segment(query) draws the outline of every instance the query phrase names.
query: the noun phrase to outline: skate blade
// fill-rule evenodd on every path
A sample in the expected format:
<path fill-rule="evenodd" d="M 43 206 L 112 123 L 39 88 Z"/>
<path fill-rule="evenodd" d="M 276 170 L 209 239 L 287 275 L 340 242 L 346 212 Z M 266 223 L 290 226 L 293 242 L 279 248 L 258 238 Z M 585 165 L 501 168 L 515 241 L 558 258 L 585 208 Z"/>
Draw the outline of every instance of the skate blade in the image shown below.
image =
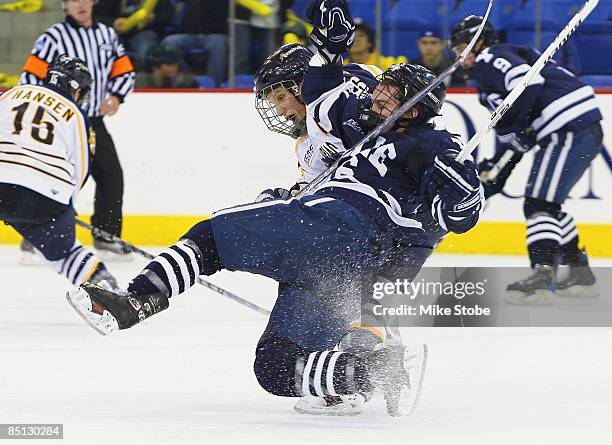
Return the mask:
<path fill-rule="evenodd" d="M 575 285 L 569 287 L 565 289 L 557 289 L 555 293 L 560 297 L 567 298 L 589 298 L 596 297 L 600 295 L 596 288 L 592 285 Z"/>
<path fill-rule="evenodd" d="M 425 344 L 420 344 L 414 352 L 407 351 L 404 360 L 404 367 L 406 368 L 409 378 L 409 388 L 404 390 L 401 399 L 400 406 L 401 410 L 398 410 L 396 416 L 403 415 L 407 416 L 412 414 L 418 405 L 422 390 L 428 361 L 428 346 Z M 388 413 L 393 416 L 393 413 Z"/>
<path fill-rule="evenodd" d="M 97 332 L 104 336 L 108 335 L 115 330 L 119 329 L 117 321 L 109 312 L 105 310 L 102 315 L 96 314 L 92 311 L 92 304 L 91 299 L 87 293 L 83 289 L 79 288 L 75 290 L 67 292 L 66 297 L 67 301 L 82 319 Z"/>
<path fill-rule="evenodd" d="M 303 408 L 297 405 L 294 405 L 294 410 L 298 413 L 308 415 L 323 416 L 346 417 L 355 416 L 360 415 L 363 411 L 363 409 L 343 409 L 341 410 L 328 407 L 312 408 Z"/>
<path fill-rule="evenodd" d="M 506 291 L 506 297 L 504 300 L 507 304 L 526 306 L 549 306 L 554 304 L 553 298 L 554 294 L 551 290 L 540 290 L 531 295 L 527 295 L 523 292 L 510 290 L 512 291 Z"/>

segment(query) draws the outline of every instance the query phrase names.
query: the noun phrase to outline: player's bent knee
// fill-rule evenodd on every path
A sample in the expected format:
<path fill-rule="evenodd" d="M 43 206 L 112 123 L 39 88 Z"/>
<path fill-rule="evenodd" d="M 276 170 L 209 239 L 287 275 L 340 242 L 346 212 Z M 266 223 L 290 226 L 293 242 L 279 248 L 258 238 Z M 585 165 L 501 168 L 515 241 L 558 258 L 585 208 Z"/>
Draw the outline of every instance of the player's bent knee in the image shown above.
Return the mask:
<path fill-rule="evenodd" d="M 303 355 L 302 350 L 294 343 L 287 339 L 273 336 L 266 341 L 260 343 L 257 347 L 254 368 L 255 375 L 261 387 L 268 392 L 274 395 L 292 397 L 302 395 L 297 392 L 295 384 L 295 369 L 298 358 Z"/>
<path fill-rule="evenodd" d="M 205 275 L 211 275 L 223 268 L 216 246 L 213 235 L 211 219 L 206 219 L 193 226 L 186 234 L 180 238 L 184 240 L 186 239 L 192 241 L 196 245 L 199 250 L 200 254 L 198 258 L 200 269 L 200 274 Z"/>
<path fill-rule="evenodd" d="M 557 216 L 561 209 L 561 205 L 557 203 L 551 202 L 546 201 L 541 199 L 526 197 L 524 203 L 523 209 L 525 218 L 528 219 L 537 214 L 547 214 L 553 217 Z"/>

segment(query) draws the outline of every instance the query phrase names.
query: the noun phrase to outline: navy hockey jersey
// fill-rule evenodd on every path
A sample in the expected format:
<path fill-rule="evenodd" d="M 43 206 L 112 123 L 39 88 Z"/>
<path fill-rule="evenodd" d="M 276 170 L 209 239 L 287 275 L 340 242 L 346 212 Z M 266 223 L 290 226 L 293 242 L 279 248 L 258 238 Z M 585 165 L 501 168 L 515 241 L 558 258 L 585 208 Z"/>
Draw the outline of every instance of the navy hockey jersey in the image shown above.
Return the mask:
<path fill-rule="evenodd" d="M 359 114 L 359 97 L 364 94 L 371 94 L 378 83 L 375 77 L 382 73 L 380 69 L 371 65 L 350 64 L 345 66 L 337 64 L 320 66 L 310 66 L 304 77 L 301 92 L 307 107 L 307 133 L 313 144 L 323 152 L 327 151 L 340 153 L 350 148 L 365 135 L 357 121 Z"/>
<path fill-rule="evenodd" d="M 571 72 L 551 61 L 532 80 L 530 84 L 498 123 L 496 127 L 500 135 L 531 128 L 537 142 L 561 129 L 574 132 L 582 130 L 602 119 L 592 87 L 586 85 L 576 78 Z M 481 51 L 475 59 L 474 72 L 480 103 L 494 111 L 500 103 L 519 82 L 541 54 L 530 48 L 504 44 L 497 44 Z"/>
<path fill-rule="evenodd" d="M 404 244 L 433 248 L 440 239 L 448 233 L 441 219 L 440 210 L 434 210 L 429 199 L 425 194 L 423 180 L 425 172 L 433 163 L 435 157 L 451 150 L 458 152 L 461 148 L 459 138 L 444 130 L 436 130 L 431 123 L 402 132 L 386 132 L 375 140 L 365 144 L 359 151 L 345 154 L 339 166 L 331 178 L 317 189 L 317 194 L 339 198 L 351 204 L 373 220 L 396 240 Z M 476 217 L 465 230 L 476 224 Z"/>

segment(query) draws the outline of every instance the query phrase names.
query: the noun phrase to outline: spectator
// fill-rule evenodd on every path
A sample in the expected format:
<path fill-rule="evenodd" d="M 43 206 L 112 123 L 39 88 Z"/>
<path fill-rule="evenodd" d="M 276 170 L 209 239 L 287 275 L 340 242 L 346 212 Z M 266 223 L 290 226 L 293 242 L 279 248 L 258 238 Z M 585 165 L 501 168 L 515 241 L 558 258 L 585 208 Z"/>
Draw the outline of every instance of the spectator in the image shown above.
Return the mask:
<path fill-rule="evenodd" d="M 353 45 L 349 50 L 348 58 L 345 59 L 344 64 L 354 63 L 370 65 L 374 65 L 384 71 L 393 64 L 398 63 L 405 63 L 409 60 L 404 56 L 400 56 L 396 57 L 379 55 L 375 48 L 376 46 L 374 33 L 371 27 L 363 20 L 359 18 L 355 18 L 355 40 Z"/>
<path fill-rule="evenodd" d="M 87 105 L 83 107 L 96 136 L 96 147 L 91 170 L 92 177 L 96 183 L 94 203 L 94 212 L 91 219 L 92 225 L 120 238 L 122 229 L 123 173 L 114 143 L 104 124 L 103 117 L 115 115 L 126 97 L 133 89 L 135 76 L 131 61 L 125 53 L 114 30 L 93 18 L 93 8 L 94 0 L 62 0 L 62 7 L 67 14 L 66 19 L 53 25 L 41 35 L 35 43 L 31 54 L 27 60 L 20 80 L 21 84 L 41 84 L 46 75 L 47 66 L 59 54 L 65 53 L 71 57 L 83 57 L 93 80 L 90 96 Z M 131 255 L 120 245 L 94 236 L 94 245 L 102 256 L 120 259 L 131 259 Z"/>
<path fill-rule="evenodd" d="M 250 21 L 251 29 L 252 54 L 253 60 L 252 67 L 259 67 L 270 53 L 275 51 L 281 44 L 281 38 L 280 31 L 287 18 L 287 9 L 294 2 L 291 0 L 258 0 L 261 5 L 267 7 L 267 12 L 263 7 L 255 8 L 249 7 L 245 0 L 240 0 L 242 4 L 248 7 L 252 12 Z"/>
<path fill-rule="evenodd" d="M 281 28 L 281 33 L 283 42 L 283 45 L 293 43 L 299 44 L 305 46 L 310 46 L 309 36 L 312 31 L 312 26 L 297 16 L 293 10 L 287 10 L 287 19 Z"/>
<path fill-rule="evenodd" d="M 99 0 L 94 6 L 94 14 L 102 22 L 114 28 L 127 48 L 135 66 L 138 71 L 145 69 L 145 57 L 149 48 L 159 43 L 164 36 L 165 30 L 171 23 L 174 12 L 174 7 L 170 0 Z"/>
<path fill-rule="evenodd" d="M 159 44 L 150 48 L 146 55 L 146 66 L 152 72 L 141 72 L 136 75 L 136 88 L 167 88 L 171 89 L 190 88 L 198 88 L 198 83 L 191 74 L 179 72 L 179 67 L 180 53 L 177 49 Z"/>
<path fill-rule="evenodd" d="M 164 46 L 174 47 L 180 50 L 182 56 L 185 61 L 191 50 L 203 50 L 207 57 L 206 68 L 207 74 L 214 78 L 218 86 L 227 79 L 228 51 L 228 28 L 229 6 L 227 0 L 185 0 L 183 10 L 183 16 L 178 33 L 167 36 L 161 41 Z"/>
<path fill-rule="evenodd" d="M 439 28 L 432 26 L 423 30 L 417 42 L 418 47 L 421 55 L 412 62 L 415 64 L 423 66 L 437 75 L 441 74 L 445 69 L 451 65 L 454 61 L 449 51 L 446 50 L 444 41 Z M 448 86 L 465 86 L 467 82 L 464 69 L 459 68 L 444 82 Z"/>

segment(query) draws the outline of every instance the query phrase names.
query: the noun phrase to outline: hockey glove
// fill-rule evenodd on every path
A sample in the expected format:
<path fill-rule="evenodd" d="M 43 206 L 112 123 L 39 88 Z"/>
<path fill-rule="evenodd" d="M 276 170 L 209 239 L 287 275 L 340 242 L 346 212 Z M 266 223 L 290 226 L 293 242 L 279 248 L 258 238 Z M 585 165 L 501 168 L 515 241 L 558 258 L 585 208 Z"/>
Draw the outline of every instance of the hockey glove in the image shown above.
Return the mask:
<path fill-rule="evenodd" d="M 347 52 L 354 42 L 354 31 L 355 27 L 346 0 L 313 0 L 307 7 L 305 14 L 307 21 L 313 25 L 313 29 L 310 36 L 311 41 L 317 49 L 319 54 L 330 64 L 335 63 L 342 63 L 341 54 Z"/>
<path fill-rule="evenodd" d="M 514 150 L 509 149 L 507 150 L 498 152 L 494 157 L 481 161 L 478 166 L 482 183 L 484 189 L 485 199 L 503 191 L 504 186 L 517 163 L 522 159 L 523 154 L 515 152 Z"/>
<path fill-rule="evenodd" d="M 255 202 L 259 202 L 272 200 L 279 199 L 287 199 L 293 196 L 290 191 L 286 189 L 282 188 L 275 188 L 273 189 L 267 189 L 263 191 L 259 194 L 255 200 Z"/>
<path fill-rule="evenodd" d="M 319 147 L 320 155 L 321 153 L 321 158 L 324 163 L 327 167 L 331 167 L 337 159 L 339 159 L 342 153 L 334 144 L 329 143 L 325 143 Z"/>
<path fill-rule="evenodd" d="M 459 233 L 465 232 L 472 228 L 477 222 L 484 204 L 484 192 L 479 179 L 476 166 L 472 161 L 467 160 L 462 164 L 456 161 L 451 156 L 437 156 L 432 167 L 426 172 L 425 179 L 427 183 L 427 193 L 432 201 L 431 207 L 432 215 L 443 229 Z"/>
<path fill-rule="evenodd" d="M 498 128 L 497 131 L 499 141 L 503 144 L 507 144 L 511 149 L 517 153 L 524 154 L 536 145 L 535 135 L 533 129 L 529 128 L 526 130 L 521 130 L 517 128 L 510 128 L 504 129 Z"/>

